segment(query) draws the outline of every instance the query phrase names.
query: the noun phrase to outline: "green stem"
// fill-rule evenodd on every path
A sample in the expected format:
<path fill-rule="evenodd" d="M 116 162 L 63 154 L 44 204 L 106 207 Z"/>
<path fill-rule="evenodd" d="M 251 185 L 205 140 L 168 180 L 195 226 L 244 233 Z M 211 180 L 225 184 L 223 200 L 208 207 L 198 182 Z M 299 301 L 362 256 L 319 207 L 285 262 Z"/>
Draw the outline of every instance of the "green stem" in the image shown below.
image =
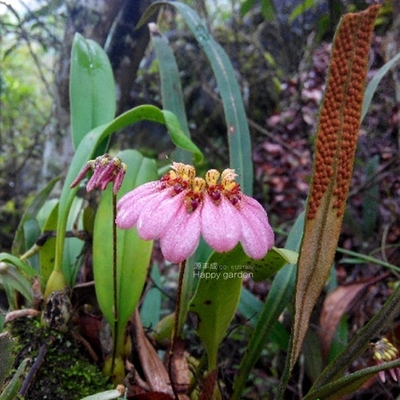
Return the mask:
<path fill-rule="evenodd" d="M 390 269 L 392 270 L 400 273 L 400 267 L 394 265 L 378 259 L 371 256 L 365 255 L 349 250 L 337 247 L 337 251 L 340 253 L 352 256 L 362 260 L 366 262 L 377 264 Z"/>
<path fill-rule="evenodd" d="M 78 188 L 69 189 L 69 185 L 65 185 L 61 197 L 59 207 L 57 227 L 56 240 L 55 260 L 54 267 L 54 271 L 62 272 L 62 261 L 63 257 L 64 243 L 66 235 L 68 214 Z M 63 193 L 65 191 L 69 191 L 71 195 L 67 198 L 64 198 Z"/>

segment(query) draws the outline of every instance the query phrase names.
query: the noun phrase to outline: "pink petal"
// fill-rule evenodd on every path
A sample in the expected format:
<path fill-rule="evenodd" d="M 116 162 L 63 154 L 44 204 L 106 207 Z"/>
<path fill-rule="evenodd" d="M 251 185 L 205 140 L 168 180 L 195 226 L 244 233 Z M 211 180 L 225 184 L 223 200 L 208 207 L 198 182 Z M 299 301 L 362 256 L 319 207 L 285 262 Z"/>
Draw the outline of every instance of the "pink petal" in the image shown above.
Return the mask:
<path fill-rule="evenodd" d="M 143 239 L 147 240 L 161 238 L 171 223 L 174 223 L 174 220 L 182 205 L 184 205 L 184 198 L 185 192 L 180 193 L 179 195 L 171 196 L 170 194 L 170 190 L 165 190 L 160 192 L 159 192 L 154 196 L 148 197 L 145 205 L 143 205 L 141 212 L 137 221 L 137 227 L 139 236 Z M 185 205 L 185 212 L 187 213 Z"/>
<path fill-rule="evenodd" d="M 156 189 L 155 182 L 150 182 L 139 187 L 128 193 L 121 198 L 117 204 L 117 212 L 116 223 L 119 228 L 123 229 L 127 229 L 131 228 L 136 225 L 138 219 L 145 205 L 153 198 L 158 198 L 161 192 Z"/>
<path fill-rule="evenodd" d="M 190 214 L 187 211 L 186 207 L 183 203 L 175 215 L 168 229 L 161 238 L 160 242 L 161 246 L 161 250 L 165 258 L 169 261 L 175 263 L 179 263 L 188 258 L 192 255 L 198 246 L 200 235 L 200 215 L 200 207 Z"/>
<path fill-rule="evenodd" d="M 126 170 L 125 169 L 121 167 L 118 171 L 114 181 L 113 190 L 113 194 L 116 195 L 120 189 L 122 185 L 124 177 L 125 177 Z"/>
<path fill-rule="evenodd" d="M 87 172 L 91 170 L 92 168 L 90 163 L 86 163 L 85 165 L 79 173 L 72 183 L 71 182 L 70 188 L 76 187 L 86 176 Z"/>
<path fill-rule="evenodd" d="M 201 212 L 202 216 L 201 221 L 201 232 L 207 244 L 218 252 L 226 252 L 231 250 L 236 246 L 239 241 L 241 232 L 240 215 L 239 211 L 226 199 L 222 198 L 221 204 L 217 205 L 206 195 L 204 198 L 204 204 Z"/>
<path fill-rule="evenodd" d="M 117 209 L 124 207 L 128 204 L 131 204 L 139 199 L 152 194 L 158 192 L 160 186 L 158 181 L 152 181 L 139 186 L 121 197 L 117 204 Z"/>
<path fill-rule="evenodd" d="M 393 380 L 397 382 L 398 381 L 395 369 L 389 369 L 389 372 Z"/>
<path fill-rule="evenodd" d="M 268 217 L 266 212 L 258 202 L 252 198 L 244 195 L 241 201 L 241 207 L 240 211 L 241 215 L 241 224 L 242 224 L 240 241 L 246 254 L 255 259 L 262 259 L 266 254 L 274 245 L 274 233 L 268 221 Z"/>

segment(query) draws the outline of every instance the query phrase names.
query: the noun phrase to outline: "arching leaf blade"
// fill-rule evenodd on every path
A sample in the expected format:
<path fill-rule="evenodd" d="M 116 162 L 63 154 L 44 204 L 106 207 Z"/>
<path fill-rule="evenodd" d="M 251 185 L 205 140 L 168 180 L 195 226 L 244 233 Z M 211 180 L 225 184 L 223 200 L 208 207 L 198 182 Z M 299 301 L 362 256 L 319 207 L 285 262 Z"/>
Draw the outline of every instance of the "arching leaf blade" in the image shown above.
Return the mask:
<path fill-rule="evenodd" d="M 161 1 L 153 4 L 146 10 L 138 24 L 138 26 L 142 25 L 152 14 L 156 8 L 166 4 L 174 7 L 179 10 L 188 26 L 210 61 L 217 83 L 218 89 L 222 100 L 227 128 L 227 134 L 229 146 L 230 163 L 230 167 L 236 170 L 239 176 L 238 180 L 244 193 L 251 196 L 253 188 L 253 170 L 251 152 L 251 144 L 249 128 L 239 85 L 236 79 L 235 73 L 229 58 L 224 50 L 212 37 L 205 24 L 199 17 L 194 10 L 185 4 L 173 1 Z"/>

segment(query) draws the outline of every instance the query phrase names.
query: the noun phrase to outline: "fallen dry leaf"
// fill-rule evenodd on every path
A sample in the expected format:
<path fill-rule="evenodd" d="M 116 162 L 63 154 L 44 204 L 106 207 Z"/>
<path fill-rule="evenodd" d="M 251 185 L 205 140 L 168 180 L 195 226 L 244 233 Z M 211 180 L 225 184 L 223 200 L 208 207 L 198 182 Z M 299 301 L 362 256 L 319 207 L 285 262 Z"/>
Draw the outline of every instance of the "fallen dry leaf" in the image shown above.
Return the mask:
<path fill-rule="evenodd" d="M 166 370 L 156 351 L 145 335 L 138 311 L 136 310 L 134 317 L 134 321 L 135 339 L 142 369 L 147 383 L 150 389 L 154 392 L 160 392 L 173 397 L 173 392 L 170 383 L 170 379 Z"/>
<path fill-rule="evenodd" d="M 343 315 L 351 309 L 361 297 L 367 287 L 386 277 L 386 273 L 384 276 L 375 277 L 363 282 L 362 282 L 339 286 L 330 293 L 329 293 L 324 302 L 320 318 L 320 335 L 323 354 L 325 358 L 327 357 L 330 347 L 338 325 Z"/>

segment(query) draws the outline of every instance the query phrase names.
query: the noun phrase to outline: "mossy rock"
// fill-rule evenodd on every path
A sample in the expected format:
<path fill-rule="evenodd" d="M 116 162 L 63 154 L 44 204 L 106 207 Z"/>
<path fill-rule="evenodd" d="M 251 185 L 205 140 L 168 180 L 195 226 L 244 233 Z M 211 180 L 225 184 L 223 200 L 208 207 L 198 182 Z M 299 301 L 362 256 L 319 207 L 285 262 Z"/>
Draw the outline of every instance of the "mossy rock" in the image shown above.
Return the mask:
<path fill-rule="evenodd" d="M 30 366 L 34 363 L 39 353 L 44 353 L 44 358 L 31 383 L 24 398 L 28 400 L 59 399 L 78 400 L 89 395 L 113 388 L 108 379 L 102 375 L 100 367 L 86 357 L 86 352 L 82 345 L 68 332 L 64 334 L 56 331 L 44 328 L 41 324 L 39 319 L 24 319 L 14 321 L 6 327 L 15 341 L 14 350 L 16 359 L 15 368 L 26 358 L 31 359 Z"/>

